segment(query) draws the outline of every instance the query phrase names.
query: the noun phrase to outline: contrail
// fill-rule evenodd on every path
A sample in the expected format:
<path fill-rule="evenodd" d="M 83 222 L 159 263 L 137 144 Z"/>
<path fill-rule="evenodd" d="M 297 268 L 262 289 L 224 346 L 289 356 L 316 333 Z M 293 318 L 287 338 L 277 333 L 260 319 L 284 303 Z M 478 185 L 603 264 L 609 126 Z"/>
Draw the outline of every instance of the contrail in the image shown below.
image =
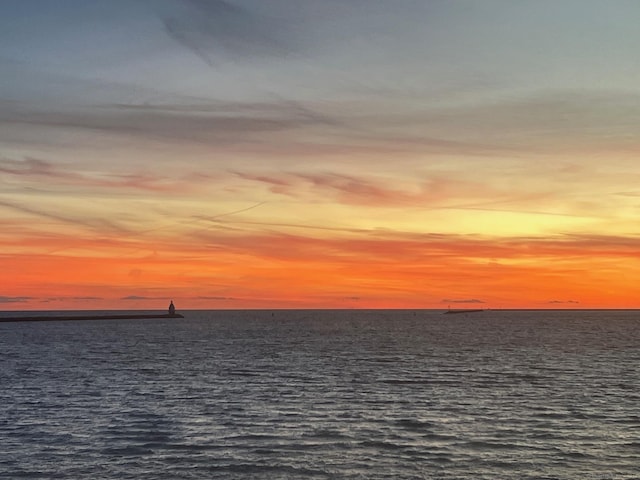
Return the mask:
<path fill-rule="evenodd" d="M 255 204 L 249 207 L 244 208 L 242 209 L 229 212 L 216 215 L 211 217 L 206 217 L 210 220 L 214 220 L 222 217 L 236 214 L 251 210 L 267 203 L 268 202 L 263 201 Z"/>

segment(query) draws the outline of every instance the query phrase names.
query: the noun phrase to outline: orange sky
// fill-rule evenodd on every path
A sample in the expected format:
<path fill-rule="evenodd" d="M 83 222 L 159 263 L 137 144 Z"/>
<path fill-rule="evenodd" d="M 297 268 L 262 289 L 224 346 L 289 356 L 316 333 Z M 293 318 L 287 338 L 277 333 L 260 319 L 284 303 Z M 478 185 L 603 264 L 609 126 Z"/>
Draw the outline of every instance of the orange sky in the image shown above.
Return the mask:
<path fill-rule="evenodd" d="M 172 299 L 183 308 L 445 308 L 449 305 L 495 308 L 632 308 L 637 306 L 635 280 L 639 274 L 638 242 L 619 236 L 572 234 L 548 236 L 499 236 L 410 232 L 387 229 L 347 229 L 330 231 L 245 220 L 249 212 L 202 222 L 139 233 L 121 232 L 98 235 L 51 220 L 43 230 L 14 224 L 15 230 L 2 236 L 3 268 L 0 274 L 6 298 L 16 298 L 6 308 L 155 308 Z M 256 217 L 263 206 L 251 210 Z"/>
<path fill-rule="evenodd" d="M 12 2 L 1 21 L 0 64 L 4 81 L 0 105 L 0 310 L 92 309 L 165 309 L 171 299 L 181 308 L 640 308 L 640 178 L 639 155 L 640 69 L 637 57 L 639 5 L 628 3 L 618 9 L 577 2 L 411 2 L 392 8 L 388 2 L 278 2 L 246 0 L 231 9 L 222 2 L 167 2 L 163 11 L 154 2 L 89 2 L 79 11 L 67 0 L 53 7 L 45 3 Z M 68 13 L 83 21 L 63 22 Z"/>

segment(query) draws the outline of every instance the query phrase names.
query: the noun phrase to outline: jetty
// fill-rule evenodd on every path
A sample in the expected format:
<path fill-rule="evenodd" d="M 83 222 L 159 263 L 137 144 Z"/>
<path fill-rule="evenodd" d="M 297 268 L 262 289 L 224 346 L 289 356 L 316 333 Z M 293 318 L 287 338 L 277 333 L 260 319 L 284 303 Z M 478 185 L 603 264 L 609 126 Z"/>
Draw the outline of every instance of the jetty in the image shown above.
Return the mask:
<path fill-rule="evenodd" d="M 74 321 L 79 320 L 83 321 L 92 320 L 119 320 L 142 319 L 184 318 L 184 316 L 176 312 L 172 300 L 167 313 L 106 313 L 102 314 L 91 312 L 82 313 L 64 312 L 57 312 L 46 315 L 25 315 L 6 317 L 0 316 L 0 323 L 17 322 L 40 322 L 63 321 Z"/>
<path fill-rule="evenodd" d="M 141 319 L 183 318 L 183 315 L 175 313 L 173 315 L 169 314 L 134 314 L 100 314 L 96 315 L 76 314 L 57 314 L 38 316 L 26 316 L 0 317 L 0 323 L 13 322 L 36 322 L 59 321 L 90 320 L 118 320 Z"/>

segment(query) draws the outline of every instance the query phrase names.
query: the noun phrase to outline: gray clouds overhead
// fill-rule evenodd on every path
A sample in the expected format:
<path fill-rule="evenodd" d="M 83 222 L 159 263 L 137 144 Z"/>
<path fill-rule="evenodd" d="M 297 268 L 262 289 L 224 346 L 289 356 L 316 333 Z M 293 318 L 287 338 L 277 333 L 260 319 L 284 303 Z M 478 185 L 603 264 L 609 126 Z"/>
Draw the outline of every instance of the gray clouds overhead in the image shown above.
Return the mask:
<path fill-rule="evenodd" d="M 162 20 L 169 36 L 198 56 L 208 64 L 213 66 L 222 57 L 230 56 L 250 57 L 257 61 L 262 56 L 280 56 L 288 54 L 300 42 L 286 36 L 292 33 L 290 27 L 285 21 L 265 16 L 224 0 L 186 0 L 182 2 L 183 8 Z"/>

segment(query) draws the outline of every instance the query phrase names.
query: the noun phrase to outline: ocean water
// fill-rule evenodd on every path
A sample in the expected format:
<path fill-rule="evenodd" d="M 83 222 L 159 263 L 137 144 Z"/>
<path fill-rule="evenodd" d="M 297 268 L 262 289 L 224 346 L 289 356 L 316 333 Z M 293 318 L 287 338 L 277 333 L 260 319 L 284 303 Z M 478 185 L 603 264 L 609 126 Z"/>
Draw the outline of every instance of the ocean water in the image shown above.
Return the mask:
<path fill-rule="evenodd" d="M 640 478 L 640 311 L 491 311 L 453 316 L 431 311 L 187 311 L 185 319 L 84 321 L 0 324 L 0 478 L 61 479 L 609 479 Z"/>

